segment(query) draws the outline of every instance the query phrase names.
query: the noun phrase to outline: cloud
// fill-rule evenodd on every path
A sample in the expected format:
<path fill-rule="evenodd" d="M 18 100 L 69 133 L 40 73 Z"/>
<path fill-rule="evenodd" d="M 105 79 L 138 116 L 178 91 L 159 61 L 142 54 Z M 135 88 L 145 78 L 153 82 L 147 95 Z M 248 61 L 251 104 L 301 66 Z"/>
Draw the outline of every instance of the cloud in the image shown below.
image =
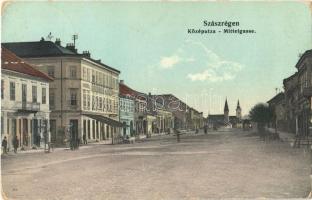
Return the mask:
<path fill-rule="evenodd" d="M 207 48 L 206 46 L 199 42 L 189 41 L 186 42 L 200 47 L 204 52 L 203 58 L 201 58 L 206 60 L 206 62 L 204 67 L 205 69 L 204 70 L 199 72 L 193 73 L 188 73 L 186 77 L 192 81 L 202 81 L 219 82 L 224 81 L 231 80 L 235 79 L 237 74 L 241 71 L 244 66 L 240 63 L 223 59 L 218 55 L 212 51 Z"/>
<path fill-rule="evenodd" d="M 159 62 L 156 66 L 162 69 L 172 69 L 177 67 L 181 68 L 187 68 L 183 71 L 189 71 L 185 77 L 193 81 L 202 81 L 219 82 L 223 81 L 232 80 L 236 78 L 237 74 L 241 71 L 244 66 L 240 63 L 228 60 L 223 58 L 211 50 L 206 47 L 203 43 L 190 40 L 186 40 L 171 56 L 165 56 L 161 58 Z M 192 72 L 189 70 L 197 70 L 198 70 Z"/>
<path fill-rule="evenodd" d="M 162 57 L 160 61 L 160 66 L 161 68 L 165 68 L 166 69 L 171 68 L 173 67 L 181 61 L 181 58 L 177 55 L 172 55 L 174 56 L 166 57 Z"/>

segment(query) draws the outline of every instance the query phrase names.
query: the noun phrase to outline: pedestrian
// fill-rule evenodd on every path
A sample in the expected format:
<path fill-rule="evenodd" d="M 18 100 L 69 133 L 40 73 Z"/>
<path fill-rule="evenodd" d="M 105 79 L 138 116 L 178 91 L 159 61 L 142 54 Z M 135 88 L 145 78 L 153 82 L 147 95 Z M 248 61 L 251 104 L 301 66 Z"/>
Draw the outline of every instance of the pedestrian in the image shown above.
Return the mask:
<path fill-rule="evenodd" d="M 83 134 L 83 143 L 86 144 L 87 144 L 86 134 Z"/>
<path fill-rule="evenodd" d="M 6 154 L 7 154 L 7 140 L 6 135 L 2 141 L 3 153 Z"/>
<path fill-rule="evenodd" d="M 174 129 L 174 131 L 177 137 L 177 142 L 180 142 L 180 131 L 176 129 Z"/>
<path fill-rule="evenodd" d="M 19 145 L 19 141 L 17 136 L 16 135 L 13 139 L 13 141 L 14 153 L 17 153 L 17 149 Z"/>
<path fill-rule="evenodd" d="M 204 133 L 207 134 L 207 125 L 205 125 L 204 128 Z"/>

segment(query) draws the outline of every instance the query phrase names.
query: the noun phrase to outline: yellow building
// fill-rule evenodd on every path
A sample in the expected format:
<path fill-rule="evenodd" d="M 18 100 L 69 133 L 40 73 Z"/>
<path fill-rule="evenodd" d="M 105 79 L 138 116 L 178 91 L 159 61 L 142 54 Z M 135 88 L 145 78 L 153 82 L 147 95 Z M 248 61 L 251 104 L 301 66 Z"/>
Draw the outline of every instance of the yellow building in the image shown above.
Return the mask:
<path fill-rule="evenodd" d="M 64 142 L 71 140 L 83 139 L 84 134 L 87 140 L 92 141 L 96 141 L 110 139 L 117 135 L 122 124 L 118 120 L 118 105 L 119 85 L 118 83 L 119 71 L 102 63 L 101 60 L 92 59 L 89 52 L 85 51 L 81 54 L 79 54 L 72 43 L 63 48 L 59 39 L 55 42 L 41 40 L 37 42 L 28 42 L 4 43 L 3 45 L 10 50 L 30 63 L 39 70 L 54 78 L 54 80 L 50 85 L 50 104 L 51 112 L 50 119 L 51 141 L 60 144 L 64 144 Z"/>

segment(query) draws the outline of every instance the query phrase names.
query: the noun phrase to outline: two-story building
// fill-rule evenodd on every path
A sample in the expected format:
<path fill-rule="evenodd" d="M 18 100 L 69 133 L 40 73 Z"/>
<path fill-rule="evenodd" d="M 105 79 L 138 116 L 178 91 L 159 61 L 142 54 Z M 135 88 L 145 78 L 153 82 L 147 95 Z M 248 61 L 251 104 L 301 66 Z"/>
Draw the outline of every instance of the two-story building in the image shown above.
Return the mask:
<path fill-rule="evenodd" d="M 298 74 L 296 71 L 296 73 L 283 80 L 284 91 L 285 97 L 285 115 L 287 127 L 287 132 L 298 134 L 298 117 L 297 113 L 298 107 L 298 94 L 299 90 L 298 83 Z"/>
<path fill-rule="evenodd" d="M 312 50 L 308 50 L 301 56 L 296 65 L 296 67 L 298 71 L 298 101 L 298 105 L 296 113 L 298 117 L 298 130 L 300 135 L 304 137 L 310 135 L 308 134 L 312 132 L 312 122 L 311 113 L 312 109 L 311 105 L 312 89 Z"/>
<path fill-rule="evenodd" d="M 135 102 L 135 98 L 127 93 L 125 89 L 124 81 L 122 80 L 120 80 L 119 89 L 120 93 L 119 94 L 119 116 L 120 120 L 119 120 L 123 125 L 122 129 L 121 130 L 121 135 L 124 136 L 134 136 L 134 120 Z"/>
<path fill-rule="evenodd" d="M 41 40 L 40 41 L 30 42 L 26 42 L 4 43 L 3 45 L 39 70 L 54 78 L 54 80 L 50 85 L 50 93 L 49 91 L 51 113 L 50 120 L 51 140 L 58 144 L 64 144 L 70 139 L 82 139 L 84 134 L 89 141 L 96 141 L 110 139 L 119 134 L 119 128 L 123 126 L 119 121 L 119 88 L 118 79 L 120 71 L 117 70 L 103 63 L 99 60 L 93 59 L 88 51 L 83 51 L 83 53 L 78 53 L 73 44 L 67 44 L 65 48 L 61 45 L 61 41 L 58 39 L 54 42 Z"/>
<path fill-rule="evenodd" d="M 120 88 L 122 91 L 123 95 L 125 95 L 134 99 L 134 135 L 138 137 L 143 137 L 150 136 L 153 132 L 155 130 L 156 120 L 156 112 L 151 109 L 151 103 L 148 99 L 148 95 L 144 93 L 140 92 L 137 91 L 131 88 L 123 82 L 120 83 Z"/>
<path fill-rule="evenodd" d="M 23 148 L 38 147 L 42 146 L 50 141 L 49 122 L 49 117 L 50 113 L 49 106 L 49 84 L 53 79 L 45 74 L 37 70 L 15 55 L 15 54 L 3 47 L 2 46 L 1 59 L 1 133 L 2 139 L 5 135 L 8 139 L 8 147 L 12 149 L 12 140 L 16 135 L 19 140 L 19 146 Z"/>

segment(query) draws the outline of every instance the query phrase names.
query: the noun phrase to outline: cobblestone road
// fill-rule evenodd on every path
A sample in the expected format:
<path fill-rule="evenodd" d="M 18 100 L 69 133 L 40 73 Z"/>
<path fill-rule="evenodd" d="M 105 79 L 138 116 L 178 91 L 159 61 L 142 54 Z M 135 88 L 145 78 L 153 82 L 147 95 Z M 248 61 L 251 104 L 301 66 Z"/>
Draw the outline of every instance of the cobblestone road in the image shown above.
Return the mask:
<path fill-rule="evenodd" d="M 29 200 L 44 199 L 129 199 L 191 199 L 224 198 L 302 198 L 308 196 L 310 185 L 309 178 L 311 158 L 310 153 L 304 149 L 291 149 L 289 144 L 275 141 L 267 143 L 262 142 L 256 137 L 246 132 L 233 131 L 229 132 L 211 132 L 207 135 L 182 135 L 180 144 L 176 142 L 175 137 L 171 136 L 156 137 L 141 143 L 122 145 L 107 145 L 95 144 L 84 147 L 77 151 L 60 150 L 47 154 L 41 152 L 2 156 L 2 193 L 4 198 Z"/>

